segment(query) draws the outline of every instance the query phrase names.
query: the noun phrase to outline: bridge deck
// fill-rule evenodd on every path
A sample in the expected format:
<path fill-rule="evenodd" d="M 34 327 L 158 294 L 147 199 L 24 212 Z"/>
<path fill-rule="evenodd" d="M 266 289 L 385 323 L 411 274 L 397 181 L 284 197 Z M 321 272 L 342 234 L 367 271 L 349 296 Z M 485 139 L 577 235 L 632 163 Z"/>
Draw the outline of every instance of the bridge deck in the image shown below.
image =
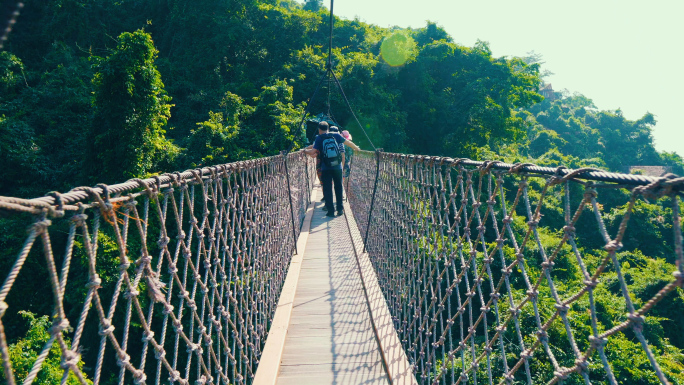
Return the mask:
<path fill-rule="evenodd" d="M 317 201 L 311 223 L 311 227 L 303 258 L 291 316 L 281 362 L 277 383 L 282 385 L 291 384 L 303 385 L 310 384 L 387 384 L 389 380 L 383 363 L 378 342 L 372 328 L 368 305 L 362 284 L 350 234 L 344 217 L 329 218 L 324 216 L 323 204 L 319 202 L 322 195 L 319 189 L 316 195 Z"/>

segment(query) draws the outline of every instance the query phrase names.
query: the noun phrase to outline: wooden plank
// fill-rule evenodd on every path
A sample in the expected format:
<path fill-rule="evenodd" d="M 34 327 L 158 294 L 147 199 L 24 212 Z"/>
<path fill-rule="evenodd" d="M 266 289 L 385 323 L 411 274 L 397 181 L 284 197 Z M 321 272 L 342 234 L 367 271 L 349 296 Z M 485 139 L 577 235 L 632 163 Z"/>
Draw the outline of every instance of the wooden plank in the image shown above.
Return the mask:
<path fill-rule="evenodd" d="M 315 204 L 317 196 L 317 191 L 313 190 L 311 196 L 311 203 L 308 208 L 297 243 L 297 249 L 300 253 L 293 255 L 279 300 L 278 305 L 273 321 L 269 330 L 268 337 L 258 365 L 253 384 L 264 385 L 272 385 L 276 383 L 279 368 L 291 315 L 303 257 L 306 251 Z"/>
<path fill-rule="evenodd" d="M 310 235 L 300 270 L 300 276 L 280 366 L 278 384 L 388 384 L 388 377 L 384 368 L 377 340 L 374 334 L 352 243 L 345 220 L 341 217 L 333 218 L 323 217 L 319 204 L 312 218 Z"/>
<path fill-rule="evenodd" d="M 352 212 L 347 202 L 345 202 L 345 216 L 353 243 L 358 266 L 370 309 L 371 319 L 375 333 L 379 342 L 384 362 L 388 372 L 390 383 L 400 385 L 418 385 L 393 323 L 388 307 L 377 280 L 377 276 L 368 256 L 363 250 L 363 241 Z"/>

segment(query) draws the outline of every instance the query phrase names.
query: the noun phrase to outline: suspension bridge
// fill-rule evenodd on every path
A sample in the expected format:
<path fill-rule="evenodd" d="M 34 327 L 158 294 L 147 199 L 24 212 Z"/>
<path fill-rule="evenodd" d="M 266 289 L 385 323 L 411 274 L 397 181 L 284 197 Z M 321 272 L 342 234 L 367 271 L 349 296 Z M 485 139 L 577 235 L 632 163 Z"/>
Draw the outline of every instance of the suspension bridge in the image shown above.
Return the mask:
<path fill-rule="evenodd" d="M 680 202 L 684 179 L 671 175 L 659 178 L 611 173 L 590 169 L 546 168 L 532 165 L 375 152 L 357 152 L 347 189 L 344 216 L 324 218 L 313 160 L 299 152 L 128 181 L 117 185 L 84 187 L 35 199 L 0 197 L 0 212 L 28 229 L 24 242 L 5 246 L 16 250 L 16 257 L 0 275 L 0 350 L 5 384 L 17 384 L 8 329 L 31 304 L 21 286 L 27 268 L 38 264 L 52 291 L 37 296 L 52 308 L 48 341 L 21 374 L 24 384 L 39 383 L 38 376 L 49 360 L 58 360 L 63 384 L 445 384 L 622 383 L 611 370 L 611 340 L 624 333 L 640 343 L 654 376 L 663 384 L 671 384 L 644 332 L 645 317 L 655 306 L 667 306 L 668 294 L 681 289 L 684 279 Z M 676 265 L 671 280 L 640 306 L 635 303 L 617 256 L 629 227 L 634 204 L 643 199 L 666 202 L 672 209 L 670 243 Z M 624 301 L 625 315 L 619 324 L 606 325 L 593 295 L 607 285 L 604 279 L 609 270 L 618 278 L 611 281 Z M 620 227 L 611 234 L 601 214 L 601 198 L 627 191 Z M 542 241 L 545 217 L 562 217 L 561 241 L 550 247 Z M 582 278 L 574 284 L 560 281 L 561 271 L 554 265 L 561 260 L 574 265 Z M 577 243 L 590 236 L 600 237 L 604 248 L 592 251 Z M 544 203 L 548 198 L 562 201 L 563 213 L 550 213 Z M 565 352 L 550 342 L 549 334 L 560 330 Z M 580 329 L 573 319 L 580 315 L 586 324 Z M 598 262 L 587 263 L 588 254 L 598 256 Z"/>

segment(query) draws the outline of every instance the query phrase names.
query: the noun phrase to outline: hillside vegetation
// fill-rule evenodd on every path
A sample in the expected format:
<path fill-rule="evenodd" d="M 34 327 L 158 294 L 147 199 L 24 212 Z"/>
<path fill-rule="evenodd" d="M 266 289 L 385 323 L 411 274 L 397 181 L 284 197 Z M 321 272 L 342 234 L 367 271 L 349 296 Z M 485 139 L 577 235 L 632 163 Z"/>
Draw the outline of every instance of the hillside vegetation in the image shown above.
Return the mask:
<path fill-rule="evenodd" d="M 329 14 L 319 1 L 309 0 L 303 5 L 291 0 L 28 0 L 0 58 L 0 196 L 36 197 L 54 190 L 63 192 L 80 185 L 120 182 L 131 178 L 276 154 L 285 148 L 299 149 L 308 143 L 298 124 L 306 103 L 326 69 Z M 539 57 L 494 57 L 486 41 L 463 47 L 434 22 L 417 29 L 383 28 L 356 20 L 335 19 L 333 65 L 352 107 L 374 144 L 386 151 L 525 162 L 573 168 L 591 166 L 619 172 L 631 165 L 662 165 L 684 175 L 684 161 L 677 153 L 659 152 L 653 146 L 654 115 L 648 113 L 632 122 L 619 111 L 599 111 L 588 96 L 566 94 L 554 101 L 545 100 L 538 91 L 544 85 Z M 638 202 L 632 222 L 641 227 L 629 231 L 620 260 L 638 304 L 647 300 L 672 278 L 675 260 L 670 240 L 673 220 L 670 199 L 654 203 Z M 684 294 L 680 287 L 647 316 L 645 333 L 671 382 L 684 385 Z M 27 368 L 46 337 L 50 304 L 33 299 L 26 313 L 4 316 L 16 368 Z M 659 384 L 636 338 L 623 333 L 612 342 L 610 361 L 621 384 Z M 23 229 L 16 220 L 0 216 L 0 272 L 8 271 L 23 240 Z M 626 309 L 617 284 L 595 295 L 606 329 L 623 321 Z M 363 149 L 372 149 L 338 92 L 331 92 L 330 106 L 335 118 Z M 615 192 L 603 202 L 602 214 L 613 231 L 620 225 L 629 193 Z M 550 246 L 559 243 L 562 215 L 545 219 L 544 242 Z M 22 276 L 14 288 L 27 293 L 49 292 L 47 282 Z M 52 351 L 41 378 L 48 383 L 59 376 L 57 353 Z M 326 110 L 327 92 L 324 88 L 308 109 L 314 113 Z M 582 278 L 578 269 L 567 266 L 567 287 Z M 603 246 L 601 239 L 586 238 L 579 247 L 594 250 Z M 561 198 L 544 203 L 561 214 Z M 563 350 L 562 329 L 551 343 Z M 37 264 L 26 267 L 40 276 L 46 272 Z M 573 326 L 587 328 L 586 319 L 574 319 Z M 587 254 L 590 265 L 603 257 Z"/>

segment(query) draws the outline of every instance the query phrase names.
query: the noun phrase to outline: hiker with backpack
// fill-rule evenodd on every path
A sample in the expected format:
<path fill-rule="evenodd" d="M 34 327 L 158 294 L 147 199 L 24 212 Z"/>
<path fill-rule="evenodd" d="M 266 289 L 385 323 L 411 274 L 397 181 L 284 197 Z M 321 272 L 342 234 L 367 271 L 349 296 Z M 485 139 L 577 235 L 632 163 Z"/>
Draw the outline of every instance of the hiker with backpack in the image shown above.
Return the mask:
<path fill-rule="evenodd" d="M 313 142 L 315 142 L 316 138 L 320 135 L 325 134 L 329 129 L 329 125 L 326 121 L 322 121 L 318 123 L 318 134 L 314 137 Z M 318 180 L 322 185 L 322 179 L 321 162 L 320 158 L 316 158 L 316 172 Z M 304 149 L 305 153 L 309 154 L 309 153 L 313 148 L 313 144 L 308 146 Z M 321 202 L 325 202 L 325 195 L 321 201 Z"/>
<path fill-rule="evenodd" d="M 344 146 L 346 145 L 356 150 L 360 150 L 358 146 L 345 138 L 337 132 L 329 132 L 329 128 L 327 124 L 319 124 L 319 135 L 316 137 L 312 148 L 305 149 L 305 153 L 312 157 L 320 159 L 321 169 L 321 181 L 327 214 L 325 215 L 331 217 L 335 216 L 335 208 L 333 205 L 333 183 L 334 187 L 336 201 L 337 215 L 343 215 L 343 202 L 342 167 L 344 160 Z"/>

